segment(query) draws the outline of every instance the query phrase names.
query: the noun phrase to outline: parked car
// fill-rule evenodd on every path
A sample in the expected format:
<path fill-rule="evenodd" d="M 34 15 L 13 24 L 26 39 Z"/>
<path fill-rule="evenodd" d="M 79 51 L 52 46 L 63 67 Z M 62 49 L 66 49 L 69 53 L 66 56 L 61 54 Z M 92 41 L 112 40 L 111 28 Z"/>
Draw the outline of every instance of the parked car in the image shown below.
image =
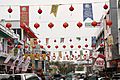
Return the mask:
<path fill-rule="evenodd" d="M 23 73 L 21 74 L 1 74 L 0 76 L 0 80 L 40 80 L 40 76 L 39 78 L 36 74 L 32 73 Z"/>

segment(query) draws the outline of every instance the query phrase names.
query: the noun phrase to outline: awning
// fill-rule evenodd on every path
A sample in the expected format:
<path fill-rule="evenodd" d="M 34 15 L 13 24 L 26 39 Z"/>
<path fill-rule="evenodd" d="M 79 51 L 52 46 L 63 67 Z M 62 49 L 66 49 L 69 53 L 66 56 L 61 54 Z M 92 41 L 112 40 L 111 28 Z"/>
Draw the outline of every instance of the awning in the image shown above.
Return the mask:
<path fill-rule="evenodd" d="M 12 32 L 10 35 L 10 31 L 5 28 L 1 23 L 0 25 L 0 36 L 7 38 L 9 37 L 13 37 Z"/>
<path fill-rule="evenodd" d="M 29 38 L 37 38 L 37 37 L 32 30 L 28 27 L 24 26 L 24 28 L 22 29 L 24 29 L 26 33 L 29 33 L 27 34 L 31 37 Z"/>
<path fill-rule="evenodd" d="M 9 35 L 5 33 L 0 30 L 0 36 L 7 38 L 10 37 Z"/>

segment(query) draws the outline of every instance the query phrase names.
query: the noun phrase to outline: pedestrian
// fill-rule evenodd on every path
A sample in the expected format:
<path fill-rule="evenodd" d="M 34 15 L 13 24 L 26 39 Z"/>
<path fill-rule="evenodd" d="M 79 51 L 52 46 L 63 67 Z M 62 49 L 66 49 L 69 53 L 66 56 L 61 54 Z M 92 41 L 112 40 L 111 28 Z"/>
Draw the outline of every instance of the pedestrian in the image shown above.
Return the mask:
<path fill-rule="evenodd" d="M 39 77 L 43 80 L 45 80 L 45 77 L 43 73 L 42 69 L 37 69 L 36 73 L 38 76 Z"/>

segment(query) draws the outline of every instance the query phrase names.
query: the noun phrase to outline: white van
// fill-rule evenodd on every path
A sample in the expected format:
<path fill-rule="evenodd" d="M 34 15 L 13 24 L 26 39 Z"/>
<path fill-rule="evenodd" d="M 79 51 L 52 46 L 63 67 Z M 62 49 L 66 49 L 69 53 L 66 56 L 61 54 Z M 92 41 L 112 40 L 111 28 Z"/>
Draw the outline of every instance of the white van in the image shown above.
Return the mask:
<path fill-rule="evenodd" d="M 22 73 L 20 74 L 1 74 L 0 76 L 0 80 L 41 80 L 41 78 L 39 78 L 36 74 L 32 73 Z"/>

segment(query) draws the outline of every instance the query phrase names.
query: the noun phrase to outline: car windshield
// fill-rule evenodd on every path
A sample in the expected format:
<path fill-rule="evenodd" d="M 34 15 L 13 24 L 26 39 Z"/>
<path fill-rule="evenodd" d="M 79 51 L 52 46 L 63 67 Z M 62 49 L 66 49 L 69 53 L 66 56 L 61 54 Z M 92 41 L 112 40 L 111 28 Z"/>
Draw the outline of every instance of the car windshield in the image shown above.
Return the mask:
<path fill-rule="evenodd" d="M 25 79 L 28 80 L 38 80 L 40 79 L 36 76 L 32 76 L 28 78 Z"/>

